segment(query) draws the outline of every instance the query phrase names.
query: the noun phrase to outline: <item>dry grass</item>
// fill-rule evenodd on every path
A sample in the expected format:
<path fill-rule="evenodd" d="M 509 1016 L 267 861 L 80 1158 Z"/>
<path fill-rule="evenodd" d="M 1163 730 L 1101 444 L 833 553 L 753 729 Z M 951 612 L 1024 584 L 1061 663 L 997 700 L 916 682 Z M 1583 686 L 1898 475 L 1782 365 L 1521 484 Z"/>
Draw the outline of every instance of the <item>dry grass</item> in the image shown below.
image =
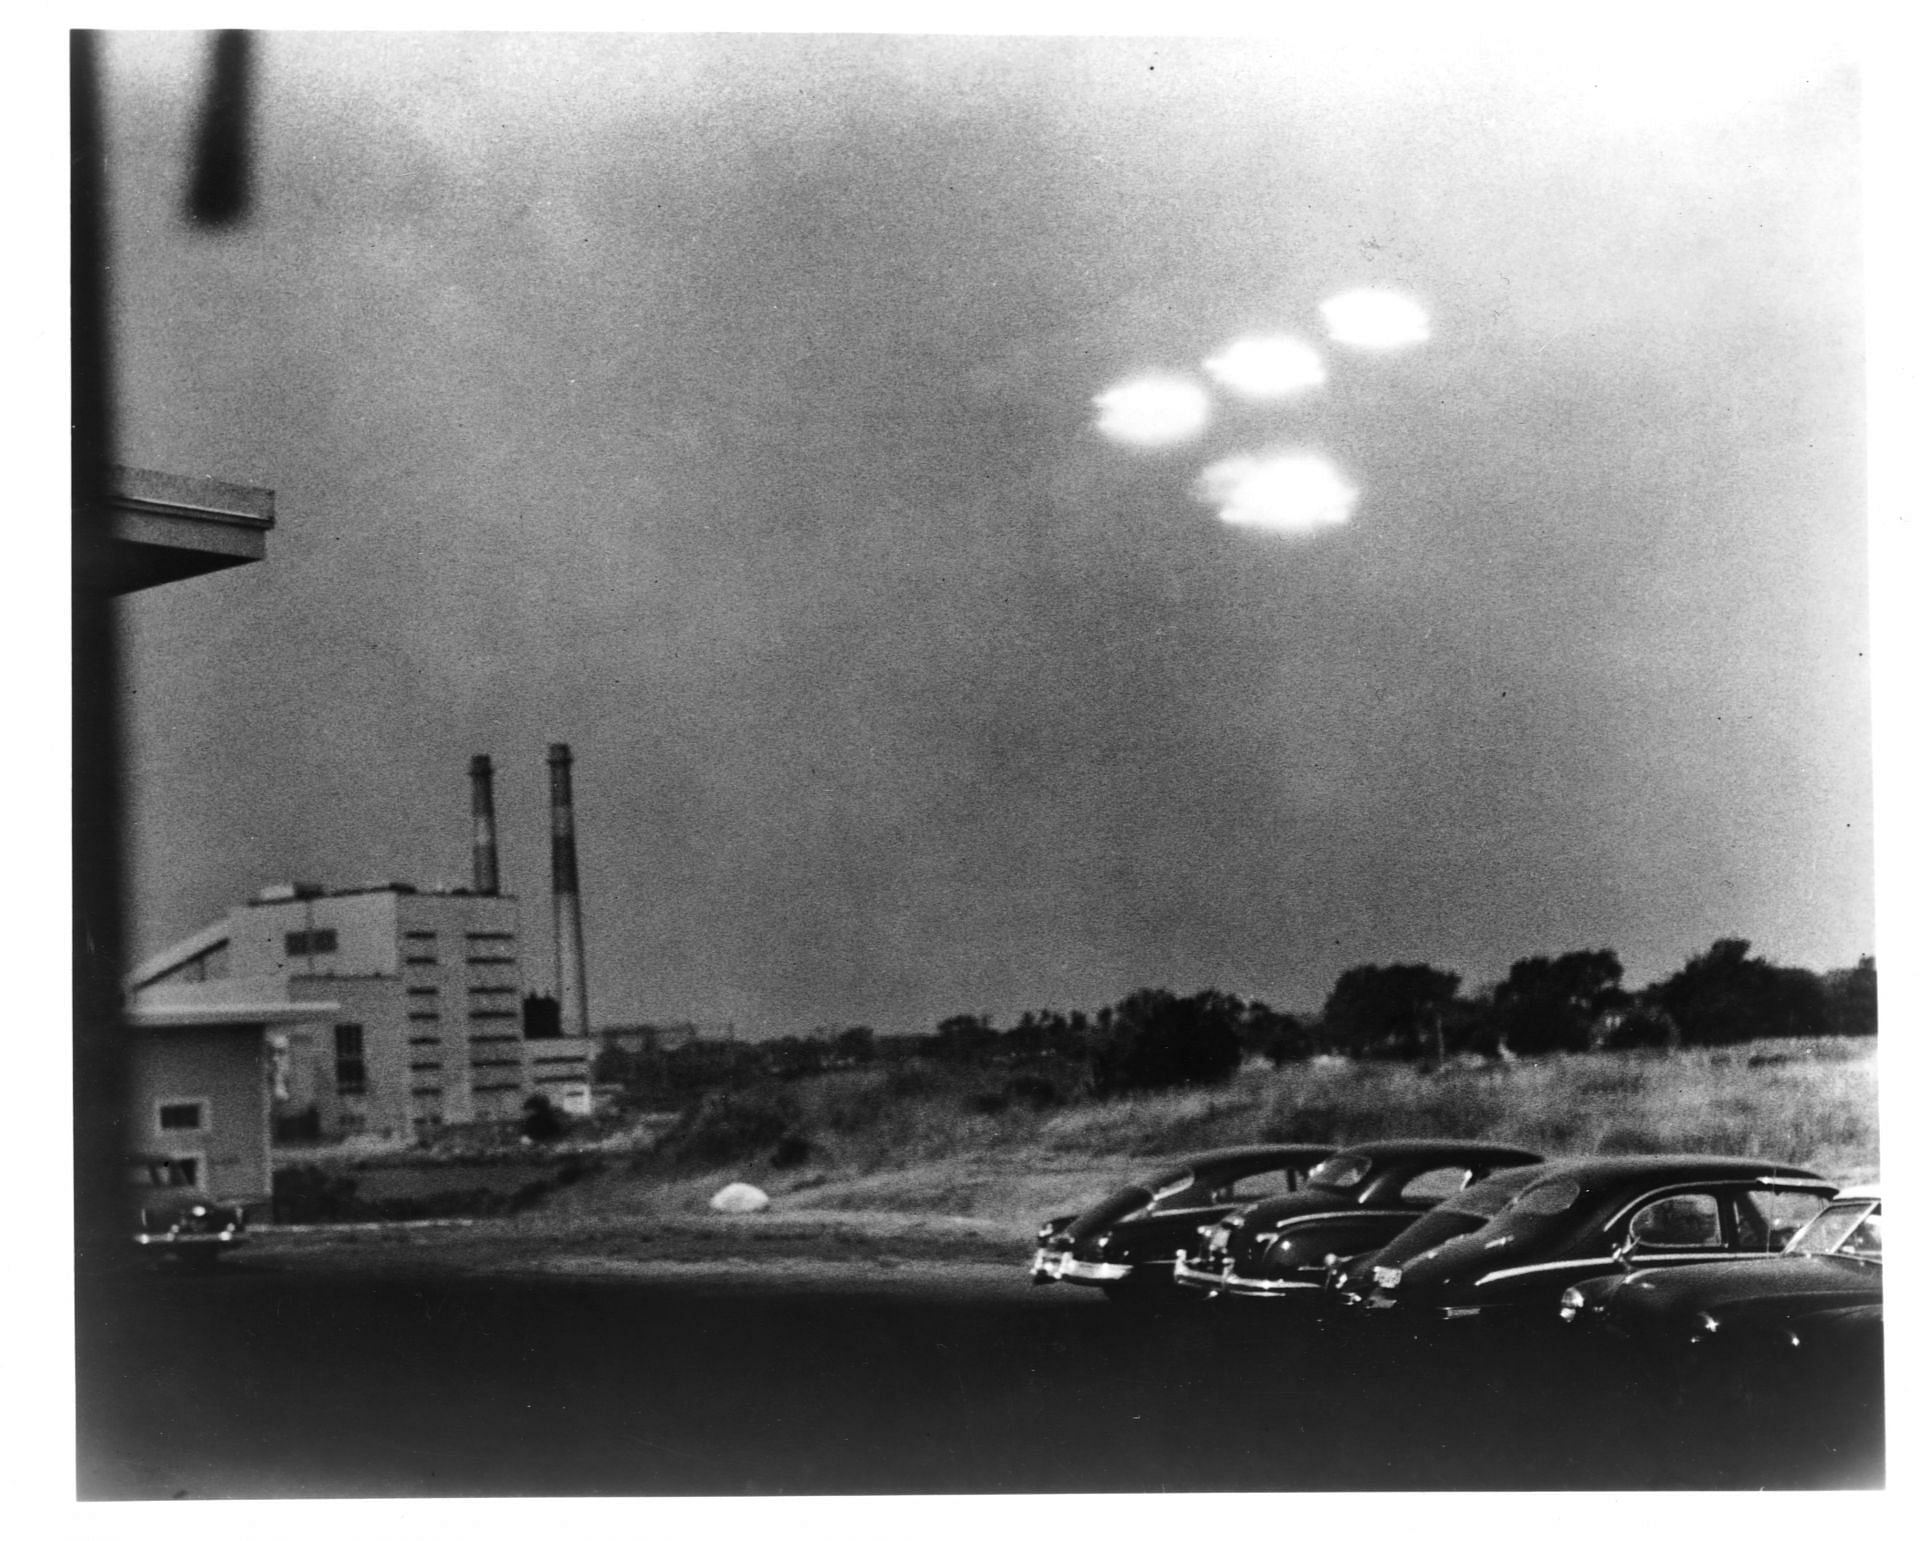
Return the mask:
<path fill-rule="evenodd" d="M 1772 1157 L 1856 1180 L 1878 1172 L 1878 1118 L 1874 1045 L 1862 1040 L 1811 1040 L 1680 1052 L 1639 1051 L 1507 1061 L 1460 1060 L 1435 1073 L 1405 1064 L 1327 1060 L 1283 1068 L 1251 1067 L 1221 1090 L 1123 1100 L 1073 1109 L 1044 1121 L 1039 1142 L 1047 1151 L 1149 1155 L 1264 1138 L 1349 1144 L 1379 1138 L 1428 1136 L 1486 1139 L 1533 1147 L 1547 1153 L 1695 1151 Z"/>
<path fill-rule="evenodd" d="M 1016 1103 L 991 1113 L 977 1111 L 989 1078 L 978 1072 L 850 1072 L 789 1087 L 813 1155 L 805 1165 L 781 1172 L 757 1166 L 672 1180 L 635 1173 L 585 1185 L 563 1204 L 655 1214 L 696 1209 L 726 1177 L 744 1176 L 774 1195 L 777 1210 L 967 1216 L 1008 1225 L 1081 1208 L 1122 1179 L 1190 1150 L 1264 1139 L 1349 1143 L 1380 1138 L 1429 1135 L 1498 1140 L 1561 1155 L 1601 1152 L 1694 1151 L 1774 1157 L 1849 1183 L 1876 1179 L 1879 1169 L 1876 1058 L 1873 1040 L 1835 1039 L 1752 1044 L 1717 1050 L 1635 1051 L 1502 1062 L 1463 1060 L 1431 1073 L 1409 1065 L 1328 1060 L 1281 1068 L 1256 1063 L 1219 1088 L 1042 1109 Z"/>

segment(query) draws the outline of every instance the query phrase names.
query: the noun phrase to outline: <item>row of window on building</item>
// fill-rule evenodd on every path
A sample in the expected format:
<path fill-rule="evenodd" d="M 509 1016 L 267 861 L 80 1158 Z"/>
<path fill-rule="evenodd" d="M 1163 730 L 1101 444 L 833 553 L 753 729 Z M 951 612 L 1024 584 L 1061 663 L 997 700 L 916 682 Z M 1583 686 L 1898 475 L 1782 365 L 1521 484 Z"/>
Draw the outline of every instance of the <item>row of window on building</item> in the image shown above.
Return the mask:
<path fill-rule="evenodd" d="M 465 935 L 471 965 L 513 961 L 513 933 L 506 931 L 467 931 Z M 337 927 L 290 930 L 284 934 L 285 953 L 290 957 L 337 953 L 339 945 Z M 409 930 L 403 934 L 409 949 L 405 962 L 422 965 L 438 965 L 438 935 L 430 930 Z"/>
<path fill-rule="evenodd" d="M 344 1095 L 363 1095 L 369 1090 L 364 1027 L 355 1023 L 337 1023 L 333 1028 L 335 1090 Z M 520 1044 L 520 1034 L 505 1034 L 475 1034 L 466 1039 L 469 1046 L 485 1053 L 490 1057 L 471 1057 L 470 1064 L 474 1070 L 519 1069 L 523 1063 L 519 1053 L 503 1054 L 499 1046 Z M 442 1041 L 435 1035 L 415 1035 L 408 1039 L 410 1049 L 438 1050 Z M 438 1059 L 411 1061 L 410 1070 L 415 1073 L 438 1073 L 443 1067 Z M 415 1093 L 438 1094 L 438 1087 L 414 1087 Z M 476 1086 L 475 1090 L 512 1089 L 499 1087 Z"/>

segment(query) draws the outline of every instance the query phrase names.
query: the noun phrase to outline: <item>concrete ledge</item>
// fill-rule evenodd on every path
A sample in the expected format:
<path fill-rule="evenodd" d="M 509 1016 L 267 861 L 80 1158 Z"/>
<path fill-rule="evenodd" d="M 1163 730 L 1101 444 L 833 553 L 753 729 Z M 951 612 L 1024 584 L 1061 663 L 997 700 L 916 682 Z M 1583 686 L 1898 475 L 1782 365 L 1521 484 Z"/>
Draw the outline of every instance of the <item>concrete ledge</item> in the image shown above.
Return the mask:
<path fill-rule="evenodd" d="M 111 594 L 123 594 L 265 559 L 265 534 L 275 526 L 273 490 L 116 465 L 111 471 L 104 516 L 107 540 L 76 543 L 76 580 L 87 587 Z"/>

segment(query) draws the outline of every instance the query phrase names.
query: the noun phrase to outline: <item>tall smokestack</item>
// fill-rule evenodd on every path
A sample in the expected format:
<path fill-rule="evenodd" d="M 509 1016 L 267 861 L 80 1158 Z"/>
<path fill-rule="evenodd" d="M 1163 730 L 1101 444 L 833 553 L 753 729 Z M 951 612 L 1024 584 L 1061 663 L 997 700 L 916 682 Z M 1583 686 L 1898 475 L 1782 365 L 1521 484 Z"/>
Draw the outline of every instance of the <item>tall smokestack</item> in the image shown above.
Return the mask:
<path fill-rule="evenodd" d="M 491 763 L 489 755 L 481 754 L 472 757 L 469 772 L 472 783 L 473 850 L 473 889 L 480 895 L 497 895 L 499 891 L 499 874 Z"/>
<path fill-rule="evenodd" d="M 583 934 L 573 820 L 570 748 L 564 743 L 549 746 L 552 817 L 552 878 L 555 945 L 555 976 L 562 1036 L 585 1036 L 588 1031 L 588 1018 Z"/>

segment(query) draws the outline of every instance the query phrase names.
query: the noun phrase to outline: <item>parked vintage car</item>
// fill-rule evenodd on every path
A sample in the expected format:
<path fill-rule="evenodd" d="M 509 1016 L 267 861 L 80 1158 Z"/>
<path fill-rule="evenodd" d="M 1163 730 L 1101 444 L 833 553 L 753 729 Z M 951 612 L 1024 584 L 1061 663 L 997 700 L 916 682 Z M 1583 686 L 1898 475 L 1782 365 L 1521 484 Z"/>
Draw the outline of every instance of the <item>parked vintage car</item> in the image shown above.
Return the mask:
<path fill-rule="evenodd" d="M 1302 1190 L 1309 1172 L 1332 1152 L 1327 1145 L 1276 1144 L 1227 1148 L 1200 1153 L 1144 1181 L 1126 1185 L 1084 1213 L 1051 1219 L 1039 1229 L 1030 1274 L 1035 1285 L 1063 1282 L 1101 1287 L 1113 1298 L 1136 1298 L 1154 1292 L 1169 1294 L 1175 1253 L 1192 1244 L 1196 1229 L 1255 1197 Z"/>
<path fill-rule="evenodd" d="M 1198 1246 L 1175 1257 L 1173 1277 L 1180 1286 L 1217 1296 L 1322 1302 L 1328 1260 L 1376 1249 L 1436 1206 L 1498 1171 L 1536 1166 L 1544 1159 L 1537 1153 L 1511 1146 L 1464 1140 L 1422 1139 L 1375 1142 L 1344 1148 L 1311 1170 L 1305 1189 L 1237 1209 L 1201 1231 Z"/>
<path fill-rule="evenodd" d="M 248 1218 L 244 1207 L 214 1200 L 193 1185 L 190 1172 L 176 1157 L 136 1154 L 127 1160 L 129 1226 L 136 1246 L 147 1254 L 203 1266 L 242 1242 Z"/>
<path fill-rule="evenodd" d="M 1647 1350 L 1650 1355 L 1670 1364 L 1691 1350 L 1786 1355 L 1808 1344 L 1870 1336 L 1883 1297 L 1881 1196 L 1876 1189 L 1854 1188 L 1841 1193 L 1804 1226 L 1777 1256 L 1706 1264 L 1681 1270 L 1640 1269 L 1567 1287 L 1561 1296 L 1560 1315 L 1565 1322 Z"/>
<path fill-rule="evenodd" d="M 1644 1155 L 1566 1159 L 1550 1162 L 1524 1176 L 1506 1174 L 1435 1209 L 1384 1247 L 1343 1267 L 1332 1281 L 1333 1293 L 1346 1304 L 1420 1320 L 1462 1320 L 1489 1315 L 1552 1321 L 1567 1287 L 1609 1275 L 1777 1254 L 1837 1189 L 1810 1171 L 1761 1160 L 1718 1156 Z"/>

